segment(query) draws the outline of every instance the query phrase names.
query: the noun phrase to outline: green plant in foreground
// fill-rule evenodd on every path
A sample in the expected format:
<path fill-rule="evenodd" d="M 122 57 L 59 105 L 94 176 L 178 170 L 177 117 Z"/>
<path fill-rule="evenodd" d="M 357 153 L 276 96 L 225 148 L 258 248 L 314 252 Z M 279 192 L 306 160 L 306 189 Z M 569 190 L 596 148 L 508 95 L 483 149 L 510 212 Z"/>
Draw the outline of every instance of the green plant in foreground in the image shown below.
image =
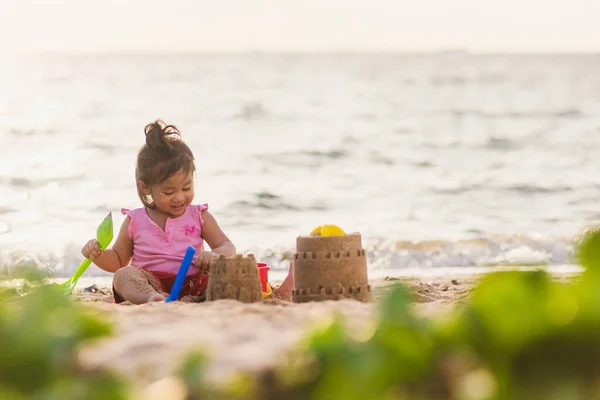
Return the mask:
<path fill-rule="evenodd" d="M 71 399 L 126 399 L 127 395 L 125 384 L 106 372 L 85 370 L 78 365 L 76 357 L 78 348 L 84 341 L 110 334 L 110 326 L 87 312 L 79 305 L 70 301 L 58 290 L 49 286 L 41 286 L 28 295 L 0 302 L 0 398 L 13 400 L 30 399 L 56 400 Z"/>

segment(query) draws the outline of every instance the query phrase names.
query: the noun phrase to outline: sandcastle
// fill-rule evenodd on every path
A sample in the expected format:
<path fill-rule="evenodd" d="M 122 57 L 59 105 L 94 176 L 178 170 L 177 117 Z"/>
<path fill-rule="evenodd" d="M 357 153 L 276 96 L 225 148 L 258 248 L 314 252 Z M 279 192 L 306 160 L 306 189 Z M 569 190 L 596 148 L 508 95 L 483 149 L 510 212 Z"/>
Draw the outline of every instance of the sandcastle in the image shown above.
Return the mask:
<path fill-rule="evenodd" d="M 303 302 L 348 299 L 353 299 L 365 302 L 372 301 L 372 291 L 368 281 L 366 255 L 362 246 L 360 233 L 353 233 L 336 236 L 306 236 L 297 238 L 297 250 L 294 256 L 294 288 L 292 292 L 292 300 L 297 303 Z"/>
<path fill-rule="evenodd" d="M 247 303 L 257 302 L 262 300 L 261 286 L 256 261 L 253 255 L 243 256 L 239 254 L 232 257 L 227 257 L 223 255 L 219 255 L 213 262 L 209 274 L 209 280 L 206 299 L 209 301 L 224 299 L 232 299 Z"/>

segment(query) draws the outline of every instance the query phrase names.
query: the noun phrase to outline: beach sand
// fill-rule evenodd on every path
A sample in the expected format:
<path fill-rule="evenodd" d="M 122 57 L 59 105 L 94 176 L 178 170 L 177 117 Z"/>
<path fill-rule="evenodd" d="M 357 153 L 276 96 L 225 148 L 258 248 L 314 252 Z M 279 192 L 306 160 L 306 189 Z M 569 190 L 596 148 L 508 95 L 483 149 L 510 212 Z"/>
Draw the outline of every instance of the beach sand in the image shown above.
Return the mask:
<path fill-rule="evenodd" d="M 210 360 L 207 370 L 207 377 L 210 381 L 219 382 L 226 380 L 235 372 L 244 371 L 257 372 L 274 366 L 285 359 L 287 351 L 298 345 L 312 328 L 329 320 L 334 315 L 342 315 L 347 325 L 355 332 L 368 329 L 376 314 L 376 302 L 392 284 L 403 283 L 411 289 L 415 297 L 414 309 L 417 314 L 428 317 L 450 310 L 462 301 L 469 301 L 469 292 L 482 274 L 464 274 L 445 277 L 409 278 L 388 278 L 371 281 L 374 291 L 375 303 L 364 303 L 348 300 L 297 304 L 282 300 L 270 299 L 260 303 L 246 304 L 230 300 L 201 303 L 158 303 L 139 305 L 118 305 L 109 303 L 108 288 L 104 288 L 96 293 L 78 293 L 74 297 L 91 305 L 93 311 L 104 315 L 114 323 L 115 330 L 112 336 L 82 348 L 80 359 L 84 365 L 107 367 L 129 378 L 134 384 L 143 387 L 175 374 L 185 355 L 197 349 L 208 355 Z M 559 280 L 571 280 L 574 274 L 553 274 Z"/>

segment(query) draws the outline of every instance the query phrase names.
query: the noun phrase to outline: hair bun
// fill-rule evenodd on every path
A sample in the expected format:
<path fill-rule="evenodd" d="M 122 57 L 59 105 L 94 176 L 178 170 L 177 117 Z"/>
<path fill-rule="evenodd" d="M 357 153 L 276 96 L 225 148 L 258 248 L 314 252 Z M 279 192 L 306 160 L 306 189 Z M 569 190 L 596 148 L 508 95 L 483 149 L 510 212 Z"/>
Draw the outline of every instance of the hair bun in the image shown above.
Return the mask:
<path fill-rule="evenodd" d="M 163 120 L 156 120 L 156 121 L 147 125 L 144 130 L 146 138 L 146 142 L 147 146 L 158 154 L 167 157 L 170 155 L 170 151 L 172 146 L 172 142 L 181 139 L 181 135 L 178 129 L 173 125 L 167 125 Z"/>

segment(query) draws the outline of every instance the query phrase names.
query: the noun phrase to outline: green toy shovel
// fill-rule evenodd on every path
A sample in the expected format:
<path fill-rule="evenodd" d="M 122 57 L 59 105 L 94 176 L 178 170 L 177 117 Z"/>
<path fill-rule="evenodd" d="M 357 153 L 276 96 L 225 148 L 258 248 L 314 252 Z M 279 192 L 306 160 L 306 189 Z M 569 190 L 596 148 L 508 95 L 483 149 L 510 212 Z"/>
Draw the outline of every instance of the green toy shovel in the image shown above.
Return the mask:
<path fill-rule="evenodd" d="M 113 238 L 113 223 L 110 211 L 109 213 L 98 227 L 96 235 L 100 250 L 104 250 L 109 245 Z M 80 277 L 92 263 L 92 260 L 86 258 L 80 265 L 73 275 L 65 282 L 59 285 L 58 285 L 63 291 L 65 295 L 70 296 L 77 283 L 77 282 Z"/>

